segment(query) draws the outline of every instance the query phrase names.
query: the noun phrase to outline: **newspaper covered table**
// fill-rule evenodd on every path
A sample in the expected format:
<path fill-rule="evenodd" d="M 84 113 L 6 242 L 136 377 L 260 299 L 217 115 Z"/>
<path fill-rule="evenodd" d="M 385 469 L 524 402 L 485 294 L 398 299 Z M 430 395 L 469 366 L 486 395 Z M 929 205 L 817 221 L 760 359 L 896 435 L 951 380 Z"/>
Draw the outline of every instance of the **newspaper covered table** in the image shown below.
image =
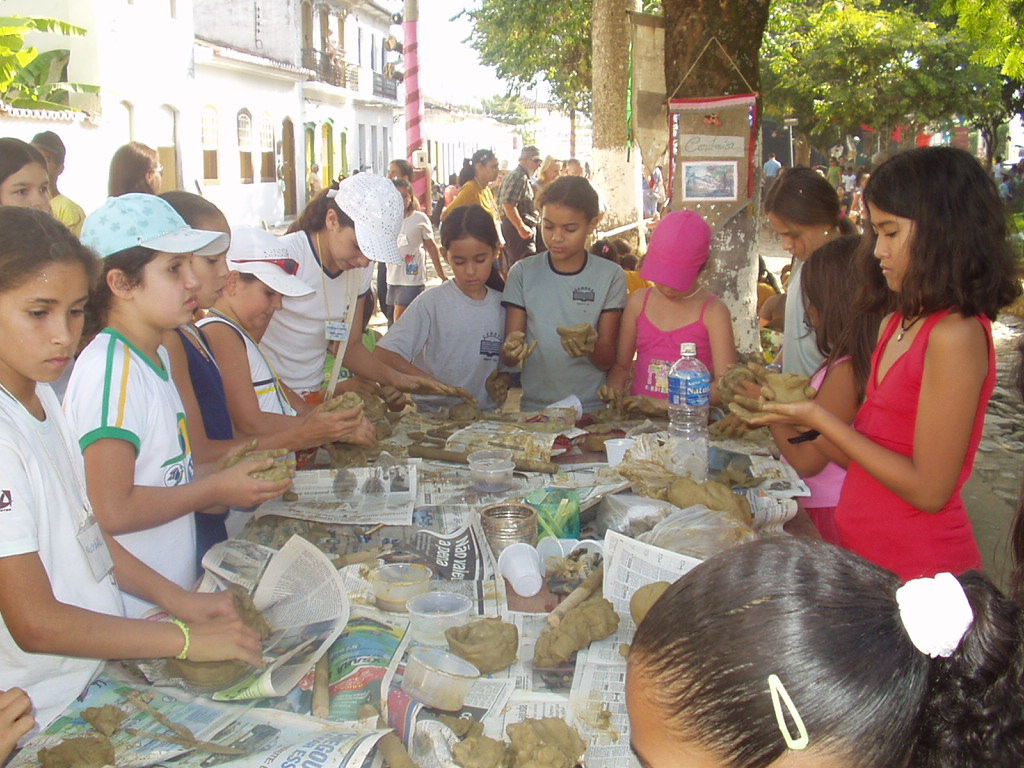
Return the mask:
<path fill-rule="evenodd" d="M 298 501 L 264 505 L 247 525 L 242 539 L 219 546 L 205 561 L 207 590 L 235 584 L 251 592 L 265 584 L 289 581 L 272 565 L 281 552 L 302 551 L 283 560 L 292 583 L 303 588 L 334 580 L 301 567 L 314 550 L 340 570 L 337 590 L 349 608 L 303 649 L 326 648 L 319 677 L 311 670 L 296 684 L 268 678 L 262 688 L 256 678 L 238 687 L 262 698 L 258 705 L 217 703 L 174 688 L 152 688 L 106 676 L 16 759 L 15 766 L 32 764 L 38 747 L 83 730 L 79 709 L 93 703 L 146 697 L 176 722 L 189 723 L 196 740 L 243 750 L 244 754 L 212 754 L 158 741 L 144 710 L 133 714 L 133 732 L 117 743 L 118 765 L 228 765 L 291 768 L 309 759 L 326 768 L 370 767 L 381 730 L 358 720 L 360 706 L 372 703 L 410 746 L 420 768 L 450 768 L 454 735 L 439 719 L 441 714 L 412 700 L 400 690 L 406 655 L 411 643 L 406 615 L 378 611 L 366 575 L 380 562 L 421 562 L 433 570 L 432 589 L 455 591 L 473 598 L 477 615 L 499 616 L 516 625 L 520 636 L 519 658 L 508 670 L 476 680 L 462 710 L 452 715 L 480 719 L 488 736 L 502 740 L 508 725 L 526 718 L 560 717 L 576 727 L 588 744 L 586 763 L 589 768 L 633 765 L 625 706 L 625 659 L 620 650 L 635 633 L 627 604 L 635 589 L 654 580 L 674 581 L 699 561 L 647 545 L 611 531 L 604 538 L 604 592 L 621 619 L 617 633 L 581 652 L 564 668 L 546 670 L 533 667 L 534 644 L 546 626 L 547 614 L 510 610 L 506 589 L 480 527 L 477 513 L 485 504 L 520 498 L 538 488 L 575 488 L 585 509 L 628 486 L 618 476 L 590 463 L 555 474 L 518 474 L 508 493 L 484 495 L 473 489 L 466 466 L 388 458 L 384 467 L 298 473 Z M 744 492 L 772 525 L 785 516 L 801 482 L 770 457 L 732 444 L 720 454 L 729 462 L 745 461 L 769 483 Z"/>

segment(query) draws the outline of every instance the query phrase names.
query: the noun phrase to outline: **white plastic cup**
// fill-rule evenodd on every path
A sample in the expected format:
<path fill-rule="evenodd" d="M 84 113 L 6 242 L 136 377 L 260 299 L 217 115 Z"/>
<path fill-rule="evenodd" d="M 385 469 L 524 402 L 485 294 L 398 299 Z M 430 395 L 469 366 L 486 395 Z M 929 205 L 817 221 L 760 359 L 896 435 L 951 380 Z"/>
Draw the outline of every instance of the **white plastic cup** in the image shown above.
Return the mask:
<path fill-rule="evenodd" d="M 572 551 L 584 550 L 589 553 L 603 555 L 603 543 L 599 541 L 586 539 L 577 542 L 576 541 Z"/>
<path fill-rule="evenodd" d="M 607 460 L 608 466 L 612 467 L 617 466 L 622 463 L 626 453 L 636 442 L 634 438 L 617 438 L 608 440 L 604 443 L 607 455 Z"/>
<path fill-rule="evenodd" d="M 547 572 L 547 567 L 548 559 L 552 557 L 563 558 L 567 556 L 580 543 L 577 539 L 567 538 L 558 538 L 546 537 L 541 539 L 537 546 L 537 550 L 542 564 Z"/>
<path fill-rule="evenodd" d="M 526 543 L 516 543 L 508 546 L 500 553 L 498 565 L 501 575 L 507 579 L 516 593 L 523 597 L 531 597 L 539 593 L 543 585 L 543 569 L 540 557 L 536 548 Z"/>

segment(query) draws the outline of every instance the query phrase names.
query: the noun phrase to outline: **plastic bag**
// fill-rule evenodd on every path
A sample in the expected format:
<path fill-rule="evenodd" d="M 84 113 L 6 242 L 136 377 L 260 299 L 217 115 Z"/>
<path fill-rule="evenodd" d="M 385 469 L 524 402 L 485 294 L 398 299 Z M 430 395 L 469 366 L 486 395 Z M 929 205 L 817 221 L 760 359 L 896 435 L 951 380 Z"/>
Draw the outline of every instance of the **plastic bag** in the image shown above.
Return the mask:
<path fill-rule="evenodd" d="M 650 530 L 637 536 L 638 540 L 661 548 L 700 559 L 705 559 L 725 550 L 756 538 L 753 528 L 721 513 L 702 505 L 696 505 L 683 509 L 676 509 Z"/>
<path fill-rule="evenodd" d="M 526 496 L 525 501 L 538 509 L 538 538 L 541 539 L 549 536 L 555 538 L 571 538 L 578 539 L 580 534 L 580 501 L 578 492 L 570 489 L 550 488 L 552 489 L 537 489 Z"/>
<path fill-rule="evenodd" d="M 606 496 L 598 507 L 594 523 L 595 535 L 602 540 L 606 532 L 610 530 L 635 539 L 640 534 L 650 530 L 676 507 L 667 501 L 630 494 L 617 494 Z"/>

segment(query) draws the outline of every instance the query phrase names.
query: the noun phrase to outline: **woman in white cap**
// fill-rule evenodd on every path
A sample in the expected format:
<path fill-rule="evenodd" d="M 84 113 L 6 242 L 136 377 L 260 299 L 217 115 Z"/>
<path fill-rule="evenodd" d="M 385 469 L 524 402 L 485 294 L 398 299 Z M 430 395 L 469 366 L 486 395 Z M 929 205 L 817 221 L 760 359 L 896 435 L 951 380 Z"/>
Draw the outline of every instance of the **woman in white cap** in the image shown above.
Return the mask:
<path fill-rule="evenodd" d="M 338 369 L 342 363 L 357 375 L 334 390 L 353 389 L 374 392 L 373 381 L 409 393 L 458 395 L 457 389 L 426 378 L 402 374 L 378 360 L 359 342 L 364 306 L 369 297 L 371 281 L 370 261 L 399 264 L 398 239 L 405 213 L 401 195 L 388 179 L 365 172 L 345 179 L 310 202 L 285 236 L 278 241 L 298 266 L 295 276 L 311 290 L 306 296 L 284 296 L 281 310 L 274 314 L 260 345 L 268 360 L 284 382 L 310 403 L 322 402 L 325 394 L 324 370 L 328 344 L 339 344 Z"/>
<path fill-rule="evenodd" d="M 266 440 L 279 446 L 281 435 L 291 435 L 295 443 L 285 445 L 290 448 L 312 447 L 335 441 L 372 445 L 375 441 L 375 429 L 359 410 L 332 414 L 307 403 L 282 382 L 259 344 L 275 312 L 281 309 L 283 299 L 310 295 L 311 289 L 297 277 L 298 263 L 288 255 L 280 240 L 268 232 L 252 228 L 235 228 L 227 256 L 228 276 L 224 289 L 206 318 L 197 323 L 207 336 L 220 368 L 232 422 L 238 431 L 251 435 L 270 435 Z"/>

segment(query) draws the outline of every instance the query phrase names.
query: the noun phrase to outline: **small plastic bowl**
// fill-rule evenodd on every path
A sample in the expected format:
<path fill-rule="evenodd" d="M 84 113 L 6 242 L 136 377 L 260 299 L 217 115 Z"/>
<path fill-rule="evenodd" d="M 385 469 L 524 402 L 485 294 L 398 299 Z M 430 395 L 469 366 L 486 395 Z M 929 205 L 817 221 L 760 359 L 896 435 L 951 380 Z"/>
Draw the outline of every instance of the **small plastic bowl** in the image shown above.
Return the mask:
<path fill-rule="evenodd" d="M 416 646 L 409 651 L 408 658 L 403 677 L 402 688 L 409 696 L 426 705 L 444 711 L 457 711 L 462 708 L 467 694 L 473 683 L 481 674 L 474 665 L 447 651 L 423 646 Z"/>
<path fill-rule="evenodd" d="M 445 631 L 449 628 L 462 625 L 468 622 L 473 608 L 473 599 L 457 593 L 435 591 L 418 595 L 408 600 L 407 609 L 410 615 L 410 630 L 412 639 L 419 643 L 436 646 L 447 646 Z"/>
<path fill-rule="evenodd" d="M 511 449 L 488 449 L 472 452 L 467 458 L 471 473 L 471 477 L 474 487 L 478 490 L 484 492 L 495 492 L 508 490 L 513 485 L 513 472 L 515 468 Z"/>
<path fill-rule="evenodd" d="M 429 590 L 429 584 L 432 573 L 429 568 L 421 564 L 394 563 L 380 566 L 369 573 L 368 578 L 374 590 L 377 605 L 381 610 L 405 613 L 407 601 L 414 596 L 422 594 Z"/>

